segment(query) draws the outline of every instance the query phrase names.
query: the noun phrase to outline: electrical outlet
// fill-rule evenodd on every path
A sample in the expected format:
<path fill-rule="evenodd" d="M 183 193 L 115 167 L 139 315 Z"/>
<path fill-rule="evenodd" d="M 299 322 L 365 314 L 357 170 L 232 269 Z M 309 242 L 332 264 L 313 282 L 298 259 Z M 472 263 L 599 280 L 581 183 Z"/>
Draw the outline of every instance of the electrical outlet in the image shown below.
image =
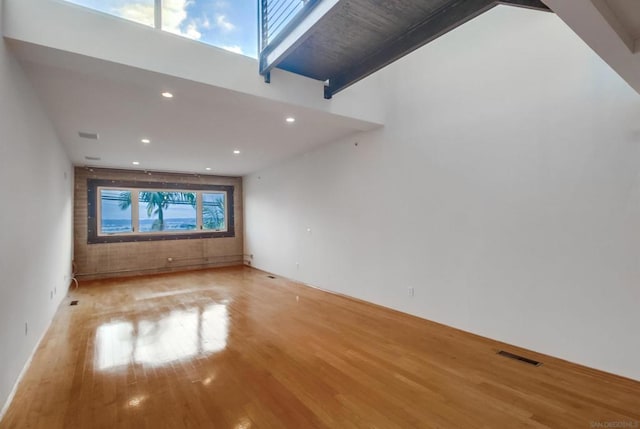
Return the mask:
<path fill-rule="evenodd" d="M 29 323 L 25 322 L 25 336 L 27 336 L 28 332 L 28 324 Z"/>
<path fill-rule="evenodd" d="M 300 270 L 299 269 L 300 266 L 299 262 L 296 262 L 296 269 Z"/>
<path fill-rule="evenodd" d="M 50 300 L 54 299 L 53 298 L 53 290 L 51 290 L 50 293 Z"/>
<path fill-rule="evenodd" d="M 408 295 L 412 297 L 415 295 L 415 291 L 413 287 L 409 287 L 408 290 Z"/>

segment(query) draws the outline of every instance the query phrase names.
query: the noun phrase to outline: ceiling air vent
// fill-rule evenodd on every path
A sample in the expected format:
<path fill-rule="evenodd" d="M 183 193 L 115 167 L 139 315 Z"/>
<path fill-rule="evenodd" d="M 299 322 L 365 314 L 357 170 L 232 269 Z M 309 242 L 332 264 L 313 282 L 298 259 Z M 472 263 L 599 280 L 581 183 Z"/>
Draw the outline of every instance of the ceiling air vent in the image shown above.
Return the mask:
<path fill-rule="evenodd" d="M 93 140 L 98 140 L 99 136 L 97 133 L 79 132 L 78 134 L 81 138 Z"/>
<path fill-rule="evenodd" d="M 100 161 L 101 159 L 100 157 L 86 156 L 85 155 L 85 160 L 90 161 Z"/>

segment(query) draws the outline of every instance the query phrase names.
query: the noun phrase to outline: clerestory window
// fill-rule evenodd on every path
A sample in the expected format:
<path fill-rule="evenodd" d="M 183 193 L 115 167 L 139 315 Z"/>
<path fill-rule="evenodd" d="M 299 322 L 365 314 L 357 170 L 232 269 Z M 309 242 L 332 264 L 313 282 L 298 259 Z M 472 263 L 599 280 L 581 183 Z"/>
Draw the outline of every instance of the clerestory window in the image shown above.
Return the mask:
<path fill-rule="evenodd" d="M 257 2 L 253 0 L 234 0 L 230 1 L 214 0 L 65 0 L 65 1 L 155 28 L 218 47 L 242 55 L 257 58 Z"/>

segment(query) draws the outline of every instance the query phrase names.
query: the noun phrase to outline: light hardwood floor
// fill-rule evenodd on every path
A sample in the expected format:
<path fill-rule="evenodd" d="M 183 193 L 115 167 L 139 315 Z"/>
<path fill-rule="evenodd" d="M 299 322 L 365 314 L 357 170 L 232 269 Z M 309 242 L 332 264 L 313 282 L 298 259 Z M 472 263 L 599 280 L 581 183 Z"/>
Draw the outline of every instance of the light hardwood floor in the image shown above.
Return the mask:
<path fill-rule="evenodd" d="M 533 353 L 390 310 L 305 287 L 283 279 L 271 279 L 262 271 L 241 267 L 185 273 L 84 283 L 64 301 L 24 378 L 0 428 L 228 428 L 232 429 L 279 428 L 560 428 L 590 428 L 617 422 L 627 425 L 610 427 L 640 427 L 640 383 Z M 544 362 L 543 366 L 535 367 L 496 355 L 501 348 Z M 79 300 L 78 306 L 69 306 L 70 300 Z"/>

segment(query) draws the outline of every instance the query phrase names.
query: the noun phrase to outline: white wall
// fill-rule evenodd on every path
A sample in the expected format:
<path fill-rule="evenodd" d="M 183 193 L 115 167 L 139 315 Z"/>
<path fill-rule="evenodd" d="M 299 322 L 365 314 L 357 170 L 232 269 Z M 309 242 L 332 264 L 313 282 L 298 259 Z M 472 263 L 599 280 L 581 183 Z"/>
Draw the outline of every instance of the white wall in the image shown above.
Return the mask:
<path fill-rule="evenodd" d="M 0 213 L 0 415 L 20 373 L 49 324 L 68 287 L 72 252 L 72 167 L 30 84 L 26 79 L 18 63 L 0 39 L 0 199 L 2 206 Z M 2 21 L 2 5 L 0 0 L 0 24 Z M 56 296 L 49 296 L 55 287 Z M 28 331 L 25 336 L 25 323 L 28 323 Z"/>
<path fill-rule="evenodd" d="M 500 6 L 381 71 L 387 106 L 386 128 L 338 142 L 245 178 L 246 254 L 254 254 L 253 265 L 259 268 L 486 336 L 640 380 L 640 285 L 640 98 L 553 14 Z M 407 287 L 415 287 L 415 298 L 408 297 Z"/>

